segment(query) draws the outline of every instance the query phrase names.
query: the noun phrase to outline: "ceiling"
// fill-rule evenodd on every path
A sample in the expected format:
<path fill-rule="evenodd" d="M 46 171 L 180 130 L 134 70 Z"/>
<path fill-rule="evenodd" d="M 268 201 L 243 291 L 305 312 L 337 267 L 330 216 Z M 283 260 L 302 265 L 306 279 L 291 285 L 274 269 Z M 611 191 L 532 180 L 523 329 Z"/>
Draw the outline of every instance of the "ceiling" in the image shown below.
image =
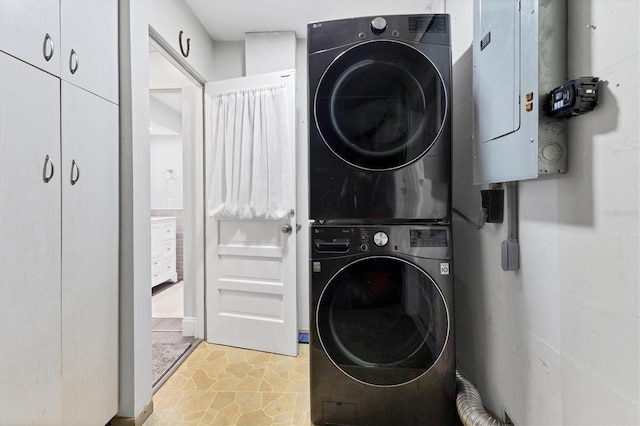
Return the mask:
<path fill-rule="evenodd" d="M 435 13 L 444 11 L 444 0 L 287 0 L 184 0 L 211 36 L 214 41 L 237 41 L 244 40 L 244 33 L 252 32 L 295 31 L 297 38 L 306 39 L 306 25 L 310 22 L 362 16 L 397 14 Z"/>

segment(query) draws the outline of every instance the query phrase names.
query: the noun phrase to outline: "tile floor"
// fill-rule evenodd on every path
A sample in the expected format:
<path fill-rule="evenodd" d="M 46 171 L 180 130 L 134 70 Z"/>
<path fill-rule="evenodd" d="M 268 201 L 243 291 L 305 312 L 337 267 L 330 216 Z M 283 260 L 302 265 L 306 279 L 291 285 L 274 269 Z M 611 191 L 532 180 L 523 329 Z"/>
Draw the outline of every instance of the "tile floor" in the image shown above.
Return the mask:
<path fill-rule="evenodd" d="M 182 280 L 176 283 L 166 282 L 152 288 L 152 318 L 182 318 L 184 310 L 184 284 Z"/>
<path fill-rule="evenodd" d="M 299 357 L 292 357 L 209 344 L 203 341 L 178 369 L 153 396 L 154 412 L 144 425 L 160 425 L 209 424 L 217 425 L 311 425 L 309 409 L 309 344 L 299 344 Z"/>

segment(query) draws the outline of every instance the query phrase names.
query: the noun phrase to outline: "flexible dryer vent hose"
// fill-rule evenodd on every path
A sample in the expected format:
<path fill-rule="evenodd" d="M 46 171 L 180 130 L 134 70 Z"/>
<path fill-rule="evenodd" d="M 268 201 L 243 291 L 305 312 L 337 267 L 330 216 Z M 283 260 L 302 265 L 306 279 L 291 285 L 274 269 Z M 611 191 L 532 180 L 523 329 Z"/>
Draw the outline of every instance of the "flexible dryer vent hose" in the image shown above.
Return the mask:
<path fill-rule="evenodd" d="M 463 425 L 468 426 L 503 426 L 506 425 L 489 414 L 484 408 L 479 391 L 467 380 L 459 370 L 456 370 L 456 384 L 457 390 L 456 405 L 459 417 Z"/>

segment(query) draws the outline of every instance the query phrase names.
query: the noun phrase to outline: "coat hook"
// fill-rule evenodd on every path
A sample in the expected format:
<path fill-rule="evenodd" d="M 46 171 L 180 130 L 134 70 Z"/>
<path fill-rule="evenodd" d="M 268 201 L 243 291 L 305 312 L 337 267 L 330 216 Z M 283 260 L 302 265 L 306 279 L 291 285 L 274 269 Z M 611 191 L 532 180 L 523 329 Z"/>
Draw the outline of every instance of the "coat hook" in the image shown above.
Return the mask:
<path fill-rule="evenodd" d="M 180 31 L 179 36 L 179 41 L 180 49 L 182 54 L 185 58 L 188 57 L 188 56 L 190 52 L 190 38 L 187 38 L 186 42 L 187 46 L 186 53 L 183 47 L 182 37 L 184 32 L 182 31 Z"/>

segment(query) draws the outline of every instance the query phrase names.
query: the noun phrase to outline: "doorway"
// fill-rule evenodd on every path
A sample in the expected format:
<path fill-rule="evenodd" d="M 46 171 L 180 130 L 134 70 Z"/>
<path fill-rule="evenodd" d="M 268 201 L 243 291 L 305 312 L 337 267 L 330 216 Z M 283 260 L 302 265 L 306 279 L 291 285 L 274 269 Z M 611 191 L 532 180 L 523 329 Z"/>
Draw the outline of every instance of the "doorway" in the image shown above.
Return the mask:
<path fill-rule="evenodd" d="M 198 203 L 194 201 L 194 192 L 190 185 L 194 168 L 192 162 L 201 155 L 194 151 L 194 147 L 201 146 L 201 142 L 194 144 L 192 138 L 202 133 L 193 128 L 199 120 L 193 120 L 193 114 L 202 108 L 192 103 L 202 102 L 201 85 L 172 59 L 171 55 L 150 35 L 149 42 L 149 99 L 150 189 L 151 256 L 152 338 L 152 385 L 155 392 L 191 352 L 200 340 L 196 331 L 197 315 L 196 303 L 197 273 L 193 270 L 193 247 L 203 246 L 203 241 L 198 241 L 192 222 L 194 217 L 202 216 L 202 210 L 198 210 Z"/>

